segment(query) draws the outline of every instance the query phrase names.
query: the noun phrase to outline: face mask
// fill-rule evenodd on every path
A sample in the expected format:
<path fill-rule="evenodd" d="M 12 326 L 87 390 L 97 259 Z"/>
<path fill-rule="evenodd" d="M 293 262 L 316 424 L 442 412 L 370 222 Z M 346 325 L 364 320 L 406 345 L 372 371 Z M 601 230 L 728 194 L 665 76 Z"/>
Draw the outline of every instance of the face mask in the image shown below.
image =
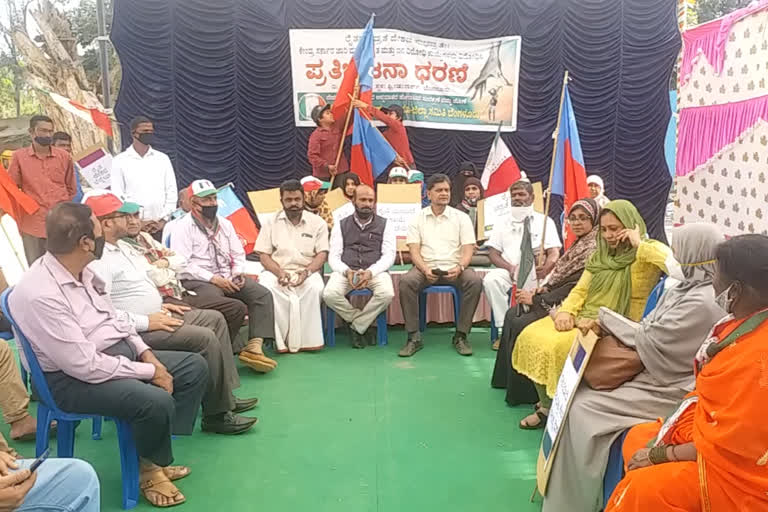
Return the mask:
<path fill-rule="evenodd" d="M 518 222 L 522 222 L 528 217 L 532 215 L 534 211 L 532 206 L 516 207 L 514 206 L 510 208 L 510 215 L 513 221 Z"/>
<path fill-rule="evenodd" d="M 466 198 L 465 201 L 466 201 L 468 205 L 473 207 L 477 206 L 478 199 L 470 198 Z"/>
<path fill-rule="evenodd" d="M 732 284 L 714 299 L 718 306 L 725 311 L 730 314 L 733 300 L 730 296 L 730 292 L 733 288 L 733 284 Z"/>
<path fill-rule="evenodd" d="M 94 242 L 94 248 L 92 252 L 95 259 L 101 259 L 104 250 L 105 244 L 105 237 L 103 236 L 93 238 Z"/>
<path fill-rule="evenodd" d="M 216 205 L 212 205 L 210 206 L 201 206 L 201 212 L 202 216 L 207 219 L 212 221 L 216 218 L 218 206 Z"/>
<path fill-rule="evenodd" d="M 34 141 L 38 144 L 42 146 L 50 146 L 52 143 L 52 137 L 50 136 L 35 136 Z"/>
<path fill-rule="evenodd" d="M 140 133 L 142 134 L 137 134 L 136 138 L 143 144 L 147 145 L 151 145 L 154 141 L 154 133 Z"/>
<path fill-rule="evenodd" d="M 365 207 L 361 208 L 356 208 L 356 213 L 359 218 L 363 220 L 367 220 L 369 218 L 373 215 L 373 209 L 369 207 Z"/>

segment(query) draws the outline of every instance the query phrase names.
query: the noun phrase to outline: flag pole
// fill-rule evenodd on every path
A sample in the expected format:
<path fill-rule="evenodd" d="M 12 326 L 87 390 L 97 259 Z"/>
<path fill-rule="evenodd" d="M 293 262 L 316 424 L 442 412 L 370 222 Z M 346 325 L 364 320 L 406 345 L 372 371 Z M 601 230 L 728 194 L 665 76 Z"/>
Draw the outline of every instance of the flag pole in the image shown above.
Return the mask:
<path fill-rule="evenodd" d="M 22 271 L 26 270 L 27 266 L 26 258 L 22 259 L 17 249 L 14 245 L 6 229 L 4 224 L 2 222 L 2 214 L 0 214 L 0 226 L 5 237 L 12 249 L 21 267 Z"/>
<path fill-rule="evenodd" d="M 542 236 L 539 257 L 539 265 L 543 265 L 545 261 L 545 243 L 549 212 L 551 201 L 551 190 L 556 157 L 558 140 L 564 100 L 565 90 L 569 77 L 569 72 L 565 69 L 562 87 L 557 122 L 555 130 L 553 134 L 553 151 L 550 169 L 547 192 L 546 193 L 544 215 L 544 224 L 542 232 Z"/>
<path fill-rule="evenodd" d="M 352 113 L 353 109 L 351 102 L 348 109 L 342 133 L 340 138 L 338 151 L 335 162 L 334 167 L 338 167 L 342 154 L 345 139 Z M 359 76 L 355 81 L 353 96 L 353 100 L 358 98 L 360 88 L 359 83 Z M 332 184 L 335 177 L 335 172 L 330 172 L 330 181 Z"/>

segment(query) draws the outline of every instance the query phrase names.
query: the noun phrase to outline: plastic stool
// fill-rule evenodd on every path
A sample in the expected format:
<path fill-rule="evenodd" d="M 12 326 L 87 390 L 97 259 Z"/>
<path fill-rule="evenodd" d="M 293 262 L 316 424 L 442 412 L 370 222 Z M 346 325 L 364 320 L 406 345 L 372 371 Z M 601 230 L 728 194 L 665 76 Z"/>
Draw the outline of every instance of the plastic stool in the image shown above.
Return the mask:
<path fill-rule="evenodd" d="M 426 329 L 427 319 L 426 320 L 427 297 L 428 294 L 450 293 L 453 297 L 454 315 L 454 323 L 458 323 L 460 308 L 460 297 L 459 292 L 453 285 L 433 285 L 425 288 L 420 292 L 419 309 L 419 331 L 423 333 Z"/>
<path fill-rule="evenodd" d="M 332 308 L 326 305 L 326 346 L 335 347 L 335 331 L 336 313 Z M 388 345 L 387 322 L 387 311 L 385 310 L 379 314 L 376 320 L 377 328 L 377 341 L 378 345 Z M 372 296 L 373 292 L 369 289 L 364 289 L 360 290 L 353 290 L 347 294 L 347 297 L 356 296 Z"/>

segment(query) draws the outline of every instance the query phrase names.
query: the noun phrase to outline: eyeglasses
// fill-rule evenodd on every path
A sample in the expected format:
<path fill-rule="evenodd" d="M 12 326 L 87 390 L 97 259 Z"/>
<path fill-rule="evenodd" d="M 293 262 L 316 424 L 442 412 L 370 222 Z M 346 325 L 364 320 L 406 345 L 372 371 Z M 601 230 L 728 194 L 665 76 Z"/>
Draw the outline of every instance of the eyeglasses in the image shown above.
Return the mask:
<path fill-rule="evenodd" d="M 572 223 L 577 222 L 590 222 L 590 224 L 592 220 L 590 217 L 586 216 L 568 216 L 568 221 Z"/>

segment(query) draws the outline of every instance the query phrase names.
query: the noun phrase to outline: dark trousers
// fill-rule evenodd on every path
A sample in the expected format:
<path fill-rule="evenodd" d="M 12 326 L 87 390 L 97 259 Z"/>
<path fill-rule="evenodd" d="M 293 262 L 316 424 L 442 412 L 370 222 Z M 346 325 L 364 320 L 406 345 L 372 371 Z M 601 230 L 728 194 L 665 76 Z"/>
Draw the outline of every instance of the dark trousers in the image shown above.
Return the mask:
<path fill-rule="evenodd" d="M 195 292 L 199 300 L 221 300 L 237 301 L 246 305 L 249 318 L 249 328 L 248 339 L 258 338 L 267 339 L 274 339 L 275 333 L 274 307 L 273 298 L 269 290 L 250 278 L 246 278 L 244 286 L 237 293 L 229 293 L 208 282 L 197 280 L 183 280 L 182 284 L 186 290 Z"/>
<path fill-rule="evenodd" d="M 201 296 L 186 294 L 179 300 L 169 297 L 164 297 L 164 302 L 187 305 L 200 309 L 214 310 L 220 312 L 224 317 L 228 327 L 229 335 L 233 350 L 233 353 L 239 353 L 243 347 L 243 343 L 238 335 L 248 311 L 246 304 L 238 300 L 225 297 L 221 297 L 211 294 Z"/>
<path fill-rule="evenodd" d="M 419 328 L 419 297 L 422 290 L 431 284 L 440 285 L 452 285 L 458 288 L 461 298 L 459 318 L 455 319 L 457 332 L 467 334 L 471 331 L 473 317 L 482 293 L 482 278 L 471 269 L 465 269 L 456 280 L 451 281 L 441 277 L 434 283 L 429 283 L 425 275 L 414 266 L 401 279 L 399 285 L 399 296 L 407 333 L 416 333 Z"/>
<path fill-rule="evenodd" d="M 210 416 L 234 410 L 235 400 L 231 390 L 239 386 L 239 378 L 232 355 L 232 349 L 225 320 L 218 311 L 197 309 L 186 312 L 183 318 L 184 324 L 173 332 L 163 330 L 139 333 L 143 340 L 154 350 L 191 352 L 200 354 L 207 363 L 209 376 L 205 393 L 202 400 L 203 416 Z"/>
<path fill-rule="evenodd" d="M 74 413 L 100 415 L 114 417 L 127 421 L 131 424 L 136 445 L 139 456 L 163 467 L 170 465 L 173 461 L 171 435 L 191 435 L 208 377 L 206 361 L 199 355 L 187 352 L 174 352 L 156 351 L 155 355 L 173 377 L 173 395 L 150 383 L 134 379 L 119 379 L 97 384 L 87 383 L 71 377 L 62 372 L 45 373 L 46 379 L 54 400 L 61 409 Z M 133 360 L 138 359 L 132 347 L 124 340 L 103 352 L 116 356 L 121 355 Z"/>
<path fill-rule="evenodd" d="M 506 402 L 511 406 L 528 403 L 532 404 L 538 402 L 538 396 L 532 381 L 518 372 L 512 366 L 511 357 L 518 335 L 530 324 L 544 317 L 549 313 L 539 304 L 534 304 L 528 313 L 517 316 L 517 307 L 510 308 L 505 315 L 501 338 L 491 382 L 492 387 L 506 389 Z"/>
<path fill-rule="evenodd" d="M 46 253 L 46 238 L 39 238 L 25 233 L 21 233 L 25 255 L 29 266 L 33 265 L 31 264 Z"/>

